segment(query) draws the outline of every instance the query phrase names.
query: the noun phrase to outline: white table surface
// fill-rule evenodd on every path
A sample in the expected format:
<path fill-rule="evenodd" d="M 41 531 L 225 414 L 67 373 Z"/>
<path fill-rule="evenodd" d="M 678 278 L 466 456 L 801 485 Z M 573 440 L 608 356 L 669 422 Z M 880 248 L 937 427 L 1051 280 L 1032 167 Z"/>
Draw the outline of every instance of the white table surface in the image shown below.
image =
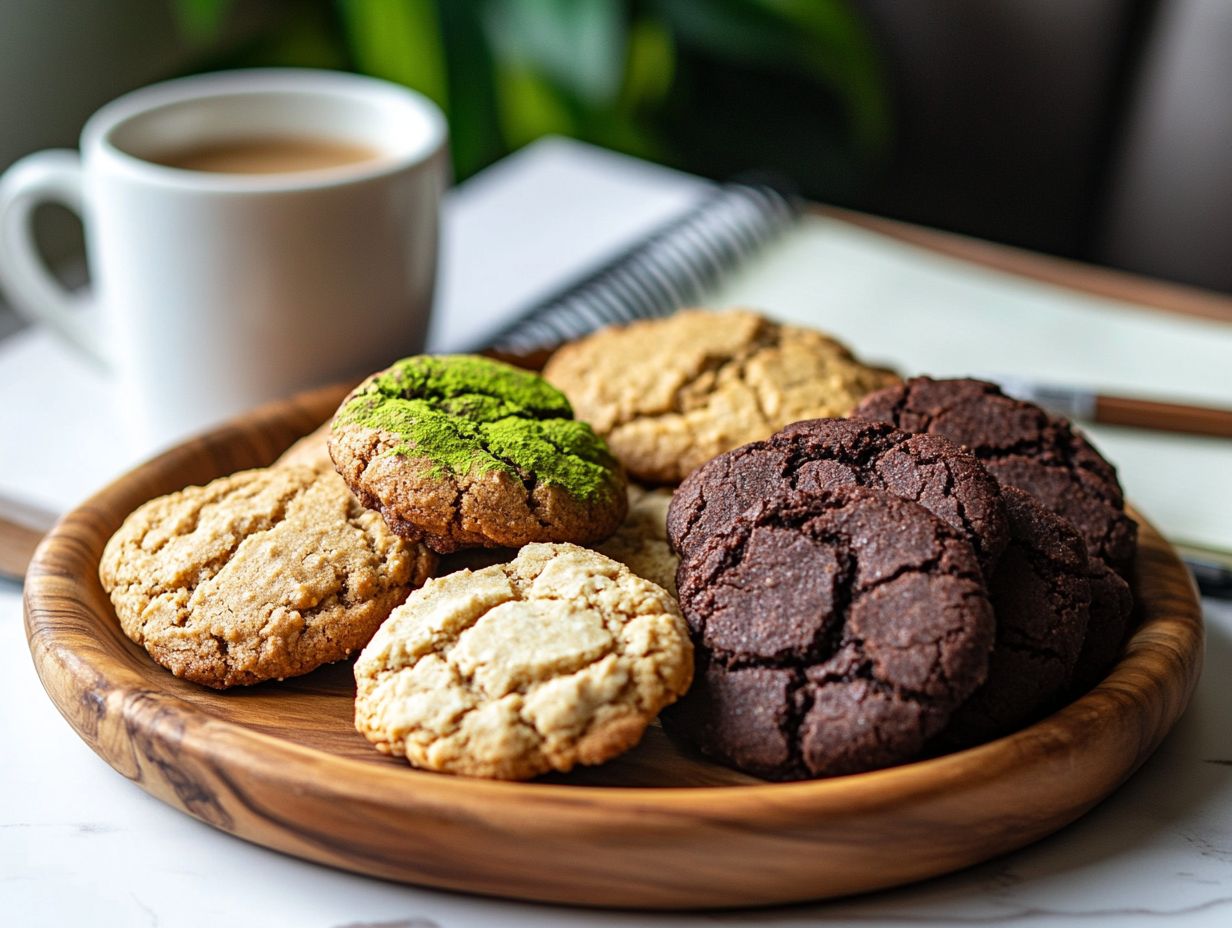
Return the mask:
<path fill-rule="evenodd" d="M 1146 925 L 1161 921 L 1210 926 L 1232 924 L 1232 702 L 1225 683 L 1232 674 L 1232 605 L 1206 602 L 1207 668 L 1187 713 L 1153 758 L 1116 794 L 1077 823 L 1030 848 L 971 870 L 920 885 L 846 901 L 756 911 L 681 915 L 599 912 L 480 899 L 396 885 L 312 865 L 232 838 L 157 802 L 103 763 L 76 737 L 41 691 L 26 649 L 18 588 L 0 585 L 0 926 L 102 926 L 291 925 L 309 928 L 453 928 L 498 926 L 930 924 Z M 695 199 L 705 188 L 700 182 L 557 141 L 537 147 L 455 192 L 448 208 L 437 347 L 454 347 L 493 327 L 544 289 L 585 266 Z M 43 333 L 27 331 L 0 344 L 0 491 L 64 510 L 149 452 L 118 437 L 108 384 L 78 366 Z M 539 208 L 532 223 L 524 207 L 533 202 Z"/>

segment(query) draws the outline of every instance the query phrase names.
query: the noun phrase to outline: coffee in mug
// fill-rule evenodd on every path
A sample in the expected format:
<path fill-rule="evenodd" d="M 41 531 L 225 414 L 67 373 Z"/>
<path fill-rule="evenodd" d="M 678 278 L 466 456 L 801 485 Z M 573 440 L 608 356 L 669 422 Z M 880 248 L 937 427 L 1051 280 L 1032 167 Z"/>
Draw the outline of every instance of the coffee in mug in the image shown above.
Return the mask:
<path fill-rule="evenodd" d="M 440 199 L 448 178 L 445 121 L 436 106 L 420 95 L 392 83 L 341 72 L 265 69 L 189 77 L 138 90 L 107 105 L 89 119 L 82 133 L 81 150 L 40 152 L 16 162 L 0 180 L 0 282 L 18 311 L 51 327 L 79 352 L 115 375 L 144 447 L 166 443 L 268 400 L 329 381 L 356 380 L 400 356 L 420 351 L 425 340 L 436 275 Z M 86 326 L 67 294 L 38 257 L 29 226 L 34 208 L 47 201 L 59 202 L 83 215 L 91 289 L 101 326 Z"/>
<path fill-rule="evenodd" d="M 312 171 L 375 160 L 381 157 L 381 151 L 373 147 L 348 141 L 318 137 L 254 137 L 200 145 L 152 155 L 150 161 L 183 170 L 241 174 L 261 174 Z"/>

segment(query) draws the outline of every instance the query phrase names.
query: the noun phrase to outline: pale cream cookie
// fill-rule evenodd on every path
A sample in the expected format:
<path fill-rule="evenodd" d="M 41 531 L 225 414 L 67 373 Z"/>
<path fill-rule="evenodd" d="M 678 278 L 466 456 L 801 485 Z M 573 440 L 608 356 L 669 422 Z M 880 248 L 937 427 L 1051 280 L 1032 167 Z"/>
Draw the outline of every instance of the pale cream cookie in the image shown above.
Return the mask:
<path fill-rule="evenodd" d="M 131 514 L 107 544 L 100 562 L 100 578 L 112 601 L 123 632 L 178 677 L 218 689 L 299 675 L 347 656 L 363 647 L 390 611 L 427 578 L 436 562 L 432 553 L 391 533 L 379 515 L 362 507 L 339 476 L 299 465 L 245 471 L 150 501 Z"/>
<path fill-rule="evenodd" d="M 526 779 L 552 770 L 567 771 L 577 764 L 599 764 L 634 746 L 659 711 L 686 691 L 692 679 L 692 645 L 675 600 L 660 587 L 632 574 L 626 567 L 593 551 L 569 544 L 536 543 L 525 546 L 513 561 L 475 571 L 465 570 L 428 582 L 391 615 L 356 661 L 356 728 L 382 752 L 406 757 L 413 765 L 441 772 L 504 779 Z"/>
<path fill-rule="evenodd" d="M 841 343 L 815 330 L 776 323 L 746 309 L 721 313 L 689 309 L 661 319 L 644 320 L 602 330 L 558 349 L 544 369 L 544 377 L 567 395 L 577 417 L 590 423 L 634 478 L 650 484 L 676 485 L 697 467 L 720 454 L 769 435 L 795 421 L 845 415 L 867 393 L 899 381 L 893 373 L 862 364 Z"/>

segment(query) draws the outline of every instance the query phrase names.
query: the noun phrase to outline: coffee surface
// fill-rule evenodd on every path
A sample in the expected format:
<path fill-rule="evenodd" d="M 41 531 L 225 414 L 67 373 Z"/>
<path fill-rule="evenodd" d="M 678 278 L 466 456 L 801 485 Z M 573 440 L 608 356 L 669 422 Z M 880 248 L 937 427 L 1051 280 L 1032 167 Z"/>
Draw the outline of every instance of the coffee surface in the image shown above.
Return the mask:
<path fill-rule="evenodd" d="M 186 170 L 221 173 L 246 174 L 289 173 L 325 169 L 374 160 L 380 156 L 379 150 L 366 145 L 320 137 L 271 136 L 235 139 L 181 148 L 149 158 L 155 163 Z"/>

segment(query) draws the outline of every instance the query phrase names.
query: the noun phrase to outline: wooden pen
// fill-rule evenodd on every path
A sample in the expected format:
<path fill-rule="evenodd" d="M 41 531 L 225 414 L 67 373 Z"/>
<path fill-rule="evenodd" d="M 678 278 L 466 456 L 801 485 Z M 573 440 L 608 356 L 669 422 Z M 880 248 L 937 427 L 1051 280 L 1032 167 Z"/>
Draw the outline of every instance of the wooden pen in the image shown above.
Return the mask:
<path fill-rule="evenodd" d="M 1178 402 L 1108 394 L 1097 391 L 1008 377 L 995 377 L 995 381 L 1009 394 L 1017 398 L 1036 403 L 1051 411 L 1079 420 L 1092 423 L 1232 439 L 1232 409 Z"/>

